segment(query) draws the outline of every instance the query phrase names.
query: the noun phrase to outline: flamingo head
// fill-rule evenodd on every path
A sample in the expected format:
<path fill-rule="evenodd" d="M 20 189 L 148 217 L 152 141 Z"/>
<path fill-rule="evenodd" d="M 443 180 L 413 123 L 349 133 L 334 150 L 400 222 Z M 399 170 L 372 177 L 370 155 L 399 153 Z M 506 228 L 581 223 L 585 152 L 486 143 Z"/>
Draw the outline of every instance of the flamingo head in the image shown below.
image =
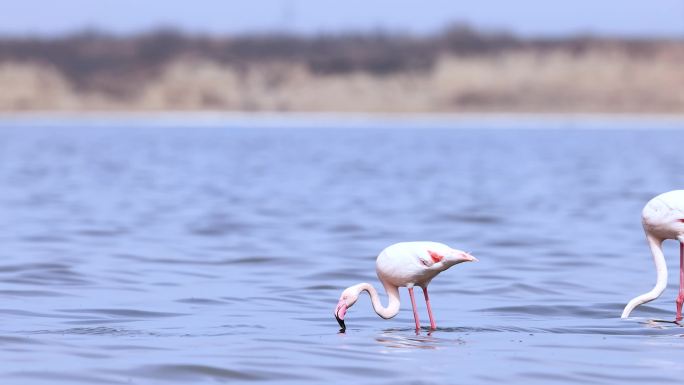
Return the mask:
<path fill-rule="evenodd" d="M 334 313 L 336 319 L 341 328 L 343 332 L 346 328 L 344 318 L 348 309 L 355 304 L 360 294 L 351 287 L 344 290 L 340 297 Z"/>
<path fill-rule="evenodd" d="M 451 250 L 445 257 L 445 263 L 451 266 L 457 264 L 465 262 L 478 262 L 479 260 L 467 252 L 455 249 L 451 249 Z"/>

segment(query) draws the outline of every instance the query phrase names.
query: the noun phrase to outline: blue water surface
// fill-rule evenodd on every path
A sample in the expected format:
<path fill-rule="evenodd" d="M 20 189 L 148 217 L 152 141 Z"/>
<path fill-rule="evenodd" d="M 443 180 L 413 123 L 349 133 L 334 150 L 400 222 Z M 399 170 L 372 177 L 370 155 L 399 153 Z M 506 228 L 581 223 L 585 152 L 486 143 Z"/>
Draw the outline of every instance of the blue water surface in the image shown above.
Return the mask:
<path fill-rule="evenodd" d="M 231 118 L 212 120 L 91 117 L 87 119 L 4 119 L 0 124 L 0 374 L 3 384 L 78 383 L 123 384 L 253 382 L 304 384 L 361 383 L 367 384 L 432 383 L 609 384 L 678 382 L 683 376 L 684 329 L 675 324 L 654 321 L 674 319 L 678 263 L 676 242 L 665 243 L 671 271 L 670 286 L 660 299 L 637 309 L 630 320 L 618 319 L 627 300 L 650 289 L 655 282 L 655 272 L 640 224 L 640 209 L 653 195 L 684 186 L 684 122 L 678 120 L 563 118 L 432 120 L 257 119 Z M 456 266 L 437 277 L 429 287 L 438 330 L 415 333 L 408 295 L 402 288 L 402 309 L 397 317 L 386 321 L 374 315 L 366 295 L 347 313 L 347 333 L 339 333 L 332 312 L 343 288 L 364 281 L 378 285 L 373 262 L 379 250 L 392 243 L 409 240 L 435 240 L 473 253 L 481 262 Z M 427 314 L 421 297 L 417 303 L 426 327 Z"/>

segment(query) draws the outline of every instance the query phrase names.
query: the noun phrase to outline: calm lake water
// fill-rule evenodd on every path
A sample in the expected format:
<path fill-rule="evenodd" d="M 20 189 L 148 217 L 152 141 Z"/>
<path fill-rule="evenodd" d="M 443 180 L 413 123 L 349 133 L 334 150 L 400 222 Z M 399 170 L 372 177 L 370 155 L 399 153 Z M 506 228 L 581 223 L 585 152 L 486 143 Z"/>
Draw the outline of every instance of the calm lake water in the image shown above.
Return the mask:
<path fill-rule="evenodd" d="M 260 120 L 238 119 L 195 124 L 190 120 L 91 120 L 5 120 L 0 123 L 0 374 L 3 384 L 75 383 L 134 384 L 171 383 L 262 382 L 301 384 L 558 383 L 614 384 L 675 382 L 684 377 L 684 328 L 652 319 L 674 319 L 678 260 L 677 243 L 666 243 L 671 285 L 660 299 L 635 311 L 631 320 L 618 319 L 627 300 L 652 288 L 656 275 L 640 224 L 640 210 L 649 198 L 661 192 L 684 188 L 684 129 L 683 121 L 567 120 L 352 121 Z M 332 313 L 342 288 L 364 281 L 378 284 L 374 269 L 376 253 L 391 243 L 408 240 L 435 240 L 473 253 L 481 262 L 454 266 L 431 283 L 431 298 L 439 329 L 415 334 L 408 295 L 401 289 L 402 311 L 391 321 L 375 316 L 366 295 L 347 313 L 347 333 L 341 334 Z M 421 297 L 418 302 L 424 326 L 428 317 Z"/>

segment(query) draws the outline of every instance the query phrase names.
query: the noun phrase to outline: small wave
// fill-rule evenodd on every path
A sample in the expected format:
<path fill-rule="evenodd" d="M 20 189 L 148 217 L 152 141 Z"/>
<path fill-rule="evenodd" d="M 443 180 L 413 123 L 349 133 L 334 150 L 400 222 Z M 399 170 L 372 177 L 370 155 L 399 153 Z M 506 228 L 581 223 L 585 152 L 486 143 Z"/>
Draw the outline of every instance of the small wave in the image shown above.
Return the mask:
<path fill-rule="evenodd" d="M 217 215 L 208 217 L 187 226 L 188 232 L 194 235 L 209 237 L 217 237 L 244 232 L 252 228 L 253 226 L 245 222 L 236 221 L 231 219 L 225 218 L 221 215 Z"/>
<path fill-rule="evenodd" d="M 31 243 L 67 243 L 71 241 L 71 239 L 67 237 L 55 235 L 32 235 L 28 236 L 20 237 L 21 240 Z"/>
<path fill-rule="evenodd" d="M 499 224 L 502 222 L 501 218 L 492 215 L 478 214 L 459 214 L 449 213 L 447 214 L 442 214 L 439 218 L 443 219 L 449 222 L 469 223 L 478 224 Z"/>
<path fill-rule="evenodd" d="M 55 381 L 61 381 L 65 383 L 105 384 L 128 384 L 128 381 L 121 381 L 108 379 L 101 376 L 85 375 L 69 374 L 51 371 L 44 371 L 19 371 L 10 373 L 11 376 L 46 380 L 51 383 Z"/>
<path fill-rule="evenodd" d="M 76 315 L 67 315 L 52 313 L 42 313 L 22 310 L 16 309 L 0 309 L 0 314 L 10 315 L 24 317 L 52 318 L 57 319 L 87 319 L 88 317 Z"/>
<path fill-rule="evenodd" d="M 0 344 L 5 345 L 34 345 L 41 344 L 43 343 L 35 339 L 15 336 L 0 335 Z"/>
<path fill-rule="evenodd" d="M 101 238 L 114 237 L 128 234 L 128 230 L 121 228 L 114 228 L 108 229 L 100 228 L 102 229 L 93 228 L 91 229 L 84 229 L 77 232 L 78 236 L 79 235 L 96 238 Z"/>
<path fill-rule="evenodd" d="M 488 327 L 480 326 L 444 327 L 438 327 L 435 329 L 431 329 L 427 326 L 423 326 L 420 331 L 432 334 L 441 332 L 446 333 L 459 333 L 463 334 L 472 333 L 510 332 L 523 333 L 529 333 L 540 330 L 538 329 L 510 326 L 492 326 Z M 408 333 L 415 332 L 415 328 L 405 327 L 407 328 L 390 328 L 382 330 L 385 333 L 395 333 L 399 332 L 404 333 Z"/>
<path fill-rule="evenodd" d="M 83 327 L 63 329 L 47 330 L 39 330 L 28 332 L 31 334 L 60 334 L 83 335 L 100 335 L 123 336 L 159 336 L 160 334 L 149 332 L 120 328 L 116 328 L 101 326 L 97 327 Z"/>
<path fill-rule="evenodd" d="M 189 315 L 184 313 L 177 313 L 157 312 L 132 309 L 63 309 L 59 312 L 74 313 L 88 313 L 101 314 L 118 317 L 147 318 L 175 317 Z"/>
<path fill-rule="evenodd" d="M 177 382 L 198 381 L 210 379 L 219 381 L 230 380 L 261 381 L 267 380 L 300 379 L 304 379 L 305 377 L 288 373 L 284 373 L 250 369 L 251 370 L 239 370 L 214 366 L 194 364 L 164 364 L 160 365 L 146 365 L 132 371 L 141 376 Z M 131 373 L 127 371 L 122 373 Z"/>
<path fill-rule="evenodd" d="M 223 305 L 227 303 L 224 301 L 212 299 L 204 298 L 197 298 L 193 297 L 191 298 L 185 298 L 176 300 L 175 302 L 190 304 L 205 305 Z"/>
<path fill-rule="evenodd" d="M 337 373 L 344 374 L 353 373 L 362 377 L 368 380 L 369 377 L 384 378 L 390 378 L 395 375 L 395 372 L 391 370 L 376 367 L 364 366 L 355 366 L 343 365 L 337 366 L 325 365 L 317 366 L 317 368 L 332 371 Z"/>
<path fill-rule="evenodd" d="M 56 263 L 29 263 L 20 265 L 12 265 L 0 266 L 0 274 L 7 273 L 7 277 L 3 278 L 3 282 L 10 283 L 15 283 L 42 286 L 49 284 L 78 285 L 83 285 L 92 284 L 83 275 L 72 270 L 72 266 L 66 264 Z"/>
<path fill-rule="evenodd" d="M 356 224 L 350 223 L 345 223 L 341 224 L 338 224 L 331 227 L 328 230 L 333 233 L 357 233 L 365 231 L 365 228 Z"/>
<path fill-rule="evenodd" d="M 529 237 L 525 239 L 506 239 L 494 240 L 490 243 L 490 247 L 505 248 L 526 248 L 553 243 L 558 241 L 550 239 L 536 239 L 532 237 Z"/>
<path fill-rule="evenodd" d="M 36 290 L 0 290 L 0 295 L 4 296 L 27 297 L 62 297 L 73 296 L 71 295 L 52 291 Z"/>
<path fill-rule="evenodd" d="M 305 287 L 304 290 L 322 291 L 327 290 L 335 290 L 342 289 L 338 286 L 326 284 L 320 284 L 318 285 L 313 285 Z"/>
<path fill-rule="evenodd" d="M 67 270 L 71 268 L 69 265 L 60 263 L 25 263 L 21 264 L 15 265 L 10 265 L 0 266 L 0 273 L 11 272 L 19 272 L 37 270 Z"/>
<path fill-rule="evenodd" d="M 549 316 L 568 316 L 586 318 L 610 318 L 617 317 L 612 305 L 610 309 L 593 306 L 563 305 L 523 305 L 521 306 L 510 306 L 496 307 L 481 309 L 480 312 L 495 313 L 500 313 L 518 315 Z"/>
<path fill-rule="evenodd" d="M 266 264 L 273 265 L 294 265 L 298 264 L 297 259 L 283 257 L 269 256 L 243 256 L 235 258 L 218 259 L 218 260 L 205 259 L 159 258 L 154 258 L 137 255 L 125 254 L 117 254 L 116 257 L 133 261 L 154 264 L 196 265 L 219 266 L 242 265 L 262 265 Z"/>
<path fill-rule="evenodd" d="M 637 320 L 637 322 L 617 324 L 622 320 L 617 320 L 609 325 L 584 325 L 561 327 L 523 327 L 498 325 L 494 326 L 439 327 L 433 330 L 426 326 L 422 327 L 419 336 L 423 333 L 428 336 L 441 338 L 440 333 L 465 335 L 483 333 L 516 333 L 532 335 L 537 334 L 551 334 L 574 335 L 584 334 L 588 335 L 637 336 L 683 336 L 682 326 L 672 322 L 662 322 L 651 320 Z M 383 335 L 397 334 L 402 335 L 411 335 L 415 334 L 415 328 L 393 328 L 384 330 Z"/>
<path fill-rule="evenodd" d="M 247 265 L 270 264 L 276 264 L 283 263 L 284 260 L 287 260 L 287 258 L 281 258 L 261 256 L 249 256 L 247 257 L 243 257 L 235 259 L 227 260 L 224 261 L 225 264 L 233 265 Z"/>

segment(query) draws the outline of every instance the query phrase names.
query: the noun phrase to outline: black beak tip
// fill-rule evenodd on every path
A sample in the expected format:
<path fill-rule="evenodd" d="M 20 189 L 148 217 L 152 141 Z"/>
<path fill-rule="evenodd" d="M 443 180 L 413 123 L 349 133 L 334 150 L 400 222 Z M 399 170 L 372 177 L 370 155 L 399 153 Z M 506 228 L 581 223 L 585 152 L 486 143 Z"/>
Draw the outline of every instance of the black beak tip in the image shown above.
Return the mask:
<path fill-rule="evenodd" d="M 335 317 L 337 321 L 340 326 L 341 327 L 340 332 L 344 332 L 346 330 L 346 326 L 344 320 L 339 318 L 337 314 L 335 314 Z"/>

